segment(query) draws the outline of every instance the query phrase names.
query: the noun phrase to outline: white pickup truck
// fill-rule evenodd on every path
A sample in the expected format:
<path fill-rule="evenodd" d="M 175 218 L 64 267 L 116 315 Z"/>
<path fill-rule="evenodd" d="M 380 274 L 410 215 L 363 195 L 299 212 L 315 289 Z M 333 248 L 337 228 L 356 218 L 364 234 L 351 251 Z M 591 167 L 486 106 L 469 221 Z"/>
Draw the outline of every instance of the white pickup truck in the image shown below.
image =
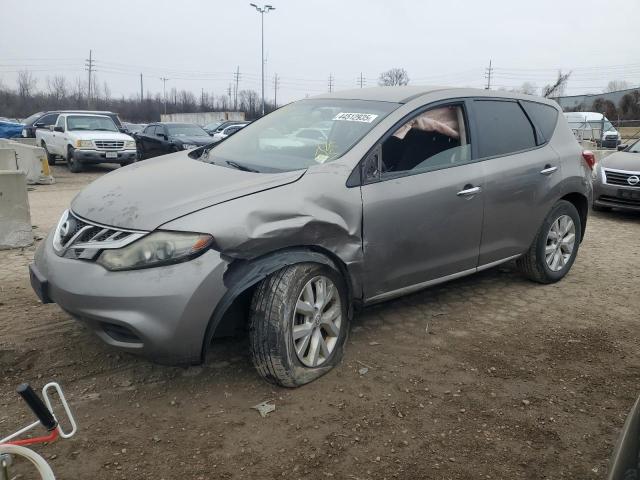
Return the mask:
<path fill-rule="evenodd" d="M 65 158 L 70 171 L 75 173 L 82 171 L 84 164 L 107 163 L 118 163 L 122 165 L 130 164 L 136 160 L 137 153 L 135 140 L 128 135 L 121 133 L 111 118 L 105 115 L 72 113 L 59 114 L 56 124 L 48 129 L 41 128 L 36 130 L 37 144 L 45 149 L 49 163 L 53 165 L 57 157 Z"/>

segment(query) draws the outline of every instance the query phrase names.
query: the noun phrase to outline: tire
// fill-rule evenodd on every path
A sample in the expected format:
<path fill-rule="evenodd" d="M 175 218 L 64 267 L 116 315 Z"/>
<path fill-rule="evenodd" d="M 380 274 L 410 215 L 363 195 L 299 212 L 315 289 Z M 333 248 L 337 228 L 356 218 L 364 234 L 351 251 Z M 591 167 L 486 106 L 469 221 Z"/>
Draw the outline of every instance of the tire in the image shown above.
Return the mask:
<path fill-rule="evenodd" d="M 286 267 L 270 275 L 258 285 L 252 300 L 249 332 L 250 346 L 253 363 L 260 375 L 269 382 L 286 387 L 297 387 L 315 380 L 329 371 L 341 361 L 349 327 L 347 290 L 342 276 L 329 267 L 315 263 L 302 263 Z M 326 285 L 334 284 L 333 296 L 323 308 L 314 308 L 315 299 L 320 299 L 318 283 L 323 278 Z M 307 316 L 301 315 L 297 307 L 299 299 L 312 313 Z M 299 331 L 310 333 L 294 340 L 294 323 Z M 323 321 L 322 311 L 326 320 L 337 314 L 330 329 Z M 320 352 L 315 357 L 315 366 L 313 352 Z"/>
<path fill-rule="evenodd" d="M 67 151 L 67 157 L 66 159 L 69 170 L 73 173 L 78 173 L 83 170 L 81 162 L 80 162 L 74 158 L 74 150 L 72 146 L 68 146 Z"/>
<path fill-rule="evenodd" d="M 554 283 L 562 279 L 569 271 L 575 260 L 579 248 L 582 231 L 582 226 L 579 214 L 575 206 L 568 201 L 560 200 L 553 207 L 545 219 L 528 251 L 516 261 L 518 267 L 523 274 L 532 281 L 544 284 Z M 556 223 L 568 217 L 573 224 L 573 245 L 569 254 L 564 241 L 558 241 L 552 237 L 556 235 L 551 232 L 552 228 L 562 231 L 564 225 Z M 560 235 L 560 240 L 568 240 L 567 235 L 571 235 L 570 231 L 565 234 Z M 549 253 L 547 249 L 552 251 L 555 244 L 557 253 Z"/>
<path fill-rule="evenodd" d="M 43 140 L 42 145 L 42 147 L 45 151 L 48 163 L 48 164 L 52 166 L 55 165 L 56 161 L 56 159 L 55 155 L 50 154 L 48 150 L 45 142 Z"/>

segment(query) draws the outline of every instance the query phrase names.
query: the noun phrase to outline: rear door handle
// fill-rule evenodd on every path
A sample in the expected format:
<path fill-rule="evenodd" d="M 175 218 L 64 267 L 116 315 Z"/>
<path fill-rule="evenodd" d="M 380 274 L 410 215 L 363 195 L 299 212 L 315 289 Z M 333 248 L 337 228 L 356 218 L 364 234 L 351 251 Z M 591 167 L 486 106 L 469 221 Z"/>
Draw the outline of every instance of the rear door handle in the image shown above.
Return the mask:
<path fill-rule="evenodd" d="M 482 188 L 478 186 L 466 185 L 463 190 L 457 192 L 457 196 L 467 197 L 471 197 L 475 195 L 480 192 L 481 192 Z"/>
<path fill-rule="evenodd" d="M 540 171 L 540 174 L 545 175 L 550 175 L 556 171 L 558 167 L 557 166 L 545 165 L 544 169 Z"/>

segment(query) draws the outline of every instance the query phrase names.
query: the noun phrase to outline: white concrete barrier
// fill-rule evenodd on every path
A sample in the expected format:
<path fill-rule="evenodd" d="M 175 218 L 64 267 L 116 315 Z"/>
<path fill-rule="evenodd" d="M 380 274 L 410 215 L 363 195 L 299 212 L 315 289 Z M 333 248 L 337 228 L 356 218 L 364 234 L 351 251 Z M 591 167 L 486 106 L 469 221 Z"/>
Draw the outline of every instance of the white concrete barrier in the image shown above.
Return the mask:
<path fill-rule="evenodd" d="M 0 171 L 0 249 L 5 249 L 25 247 L 34 243 L 27 192 L 26 175 L 23 171 Z"/>
<path fill-rule="evenodd" d="M 8 148 L 0 148 L 0 170 L 17 170 L 17 160 L 15 150 Z"/>
<path fill-rule="evenodd" d="M 38 146 L 36 138 L 23 138 L 19 137 L 17 138 L 12 138 L 8 140 L 26 145 L 34 146 Z"/>
<path fill-rule="evenodd" d="M 10 140 L 2 140 L 0 143 L 0 148 L 8 148 L 12 149 L 16 152 L 18 169 L 24 171 L 26 175 L 27 184 L 53 184 L 55 181 L 51 174 L 47 159 L 46 154 L 43 148 L 24 144 Z"/>

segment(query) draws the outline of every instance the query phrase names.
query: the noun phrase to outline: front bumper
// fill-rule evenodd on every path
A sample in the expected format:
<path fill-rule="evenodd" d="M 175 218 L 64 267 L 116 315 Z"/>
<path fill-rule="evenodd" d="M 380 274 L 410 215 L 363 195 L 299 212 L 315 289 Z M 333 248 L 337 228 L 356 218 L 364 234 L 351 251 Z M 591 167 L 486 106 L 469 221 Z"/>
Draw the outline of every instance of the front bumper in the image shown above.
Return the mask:
<path fill-rule="evenodd" d="M 640 211 L 640 188 L 630 188 L 622 186 L 605 184 L 600 181 L 594 183 L 594 205 L 601 207 L 617 208 L 636 211 Z"/>
<path fill-rule="evenodd" d="M 133 161 L 136 159 L 136 150 L 125 150 L 110 152 L 95 150 L 76 149 L 74 152 L 74 159 L 82 163 L 117 163 Z M 115 154 L 115 157 L 107 155 L 112 155 Z"/>
<path fill-rule="evenodd" d="M 605 138 L 602 142 L 602 147 L 605 148 L 617 148 L 618 145 L 621 144 L 621 140 L 617 138 L 613 139 L 607 139 Z"/>
<path fill-rule="evenodd" d="M 194 260 L 169 266 L 129 271 L 111 272 L 94 262 L 59 257 L 53 250 L 51 234 L 41 244 L 36 252 L 34 264 L 30 266 L 31 279 L 34 289 L 43 302 L 54 302 L 71 315 L 84 323 L 109 345 L 133 353 L 141 354 L 159 363 L 174 365 L 196 364 L 201 362 L 205 333 L 215 307 L 226 292 L 223 282 L 223 275 L 227 265 L 218 252 L 210 250 Z"/>

